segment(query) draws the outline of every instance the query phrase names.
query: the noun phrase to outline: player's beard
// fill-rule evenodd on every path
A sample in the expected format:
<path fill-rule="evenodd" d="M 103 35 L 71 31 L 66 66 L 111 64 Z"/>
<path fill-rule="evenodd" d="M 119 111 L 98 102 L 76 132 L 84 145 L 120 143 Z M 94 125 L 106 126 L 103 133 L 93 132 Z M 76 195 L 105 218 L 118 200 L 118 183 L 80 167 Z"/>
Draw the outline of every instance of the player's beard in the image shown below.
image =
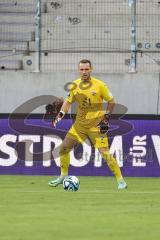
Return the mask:
<path fill-rule="evenodd" d="M 81 78 L 82 81 L 84 82 L 88 82 L 90 79 L 90 75 L 86 74 L 83 74 Z"/>

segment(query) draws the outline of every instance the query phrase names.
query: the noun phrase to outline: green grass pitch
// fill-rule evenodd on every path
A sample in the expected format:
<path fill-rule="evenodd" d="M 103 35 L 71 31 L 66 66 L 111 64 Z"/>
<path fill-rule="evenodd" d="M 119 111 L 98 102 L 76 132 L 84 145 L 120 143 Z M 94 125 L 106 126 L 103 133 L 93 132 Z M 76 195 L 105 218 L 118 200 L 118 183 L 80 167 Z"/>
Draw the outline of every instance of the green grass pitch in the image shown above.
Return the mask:
<path fill-rule="evenodd" d="M 81 184 L 79 191 L 75 192 L 65 192 L 61 186 L 54 188 L 48 186 L 48 182 L 51 178 L 48 176 L 14 176 L 0 175 L 0 239 L 3 240 L 123 240 L 151 240 L 160 239 L 160 178 L 125 178 L 129 186 L 128 190 L 118 191 L 115 180 L 113 177 L 79 177 Z"/>

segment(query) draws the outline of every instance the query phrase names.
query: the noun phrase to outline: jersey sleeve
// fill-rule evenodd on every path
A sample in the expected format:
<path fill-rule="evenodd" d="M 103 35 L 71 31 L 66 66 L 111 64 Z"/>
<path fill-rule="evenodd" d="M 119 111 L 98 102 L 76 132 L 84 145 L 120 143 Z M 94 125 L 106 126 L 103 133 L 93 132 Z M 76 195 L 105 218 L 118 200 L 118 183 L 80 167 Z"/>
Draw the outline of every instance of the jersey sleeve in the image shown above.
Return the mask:
<path fill-rule="evenodd" d="M 66 101 L 70 103 L 73 103 L 75 100 L 74 92 L 72 91 L 71 90 L 65 100 Z"/>
<path fill-rule="evenodd" d="M 101 89 L 102 98 L 106 101 L 107 101 L 107 102 L 112 100 L 114 98 L 108 87 L 104 84 L 102 84 Z"/>

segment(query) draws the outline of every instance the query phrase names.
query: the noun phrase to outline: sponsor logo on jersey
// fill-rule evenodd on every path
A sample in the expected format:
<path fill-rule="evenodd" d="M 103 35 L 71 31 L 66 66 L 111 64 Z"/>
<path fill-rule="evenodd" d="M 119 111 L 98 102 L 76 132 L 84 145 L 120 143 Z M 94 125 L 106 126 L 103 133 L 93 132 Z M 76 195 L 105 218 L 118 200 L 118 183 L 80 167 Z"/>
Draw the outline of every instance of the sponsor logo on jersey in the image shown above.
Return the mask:
<path fill-rule="evenodd" d="M 91 91 L 91 93 L 94 97 L 96 94 L 96 92 L 95 91 Z"/>

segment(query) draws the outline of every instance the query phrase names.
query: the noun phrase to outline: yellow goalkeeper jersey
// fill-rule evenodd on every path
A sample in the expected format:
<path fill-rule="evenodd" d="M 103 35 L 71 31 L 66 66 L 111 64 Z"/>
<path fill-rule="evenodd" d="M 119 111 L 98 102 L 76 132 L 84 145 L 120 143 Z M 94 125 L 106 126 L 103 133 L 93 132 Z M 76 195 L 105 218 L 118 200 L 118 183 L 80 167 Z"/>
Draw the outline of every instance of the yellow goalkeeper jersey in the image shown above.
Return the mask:
<path fill-rule="evenodd" d="M 92 76 L 88 82 L 84 82 L 80 79 L 75 80 L 71 86 L 69 94 L 65 101 L 67 101 L 72 104 L 72 103 L 76 102 L 77 103 L 76 116 L 76 124 L 77 124 L 82 127 L 89 128 L 95 127 L 101 120 L 104 114 L 103 105 L 103 101 L 110 101 L 114 98 L 113 97 L 107 86 L 106 86 L 104 82 L 93 77 Z"/>

